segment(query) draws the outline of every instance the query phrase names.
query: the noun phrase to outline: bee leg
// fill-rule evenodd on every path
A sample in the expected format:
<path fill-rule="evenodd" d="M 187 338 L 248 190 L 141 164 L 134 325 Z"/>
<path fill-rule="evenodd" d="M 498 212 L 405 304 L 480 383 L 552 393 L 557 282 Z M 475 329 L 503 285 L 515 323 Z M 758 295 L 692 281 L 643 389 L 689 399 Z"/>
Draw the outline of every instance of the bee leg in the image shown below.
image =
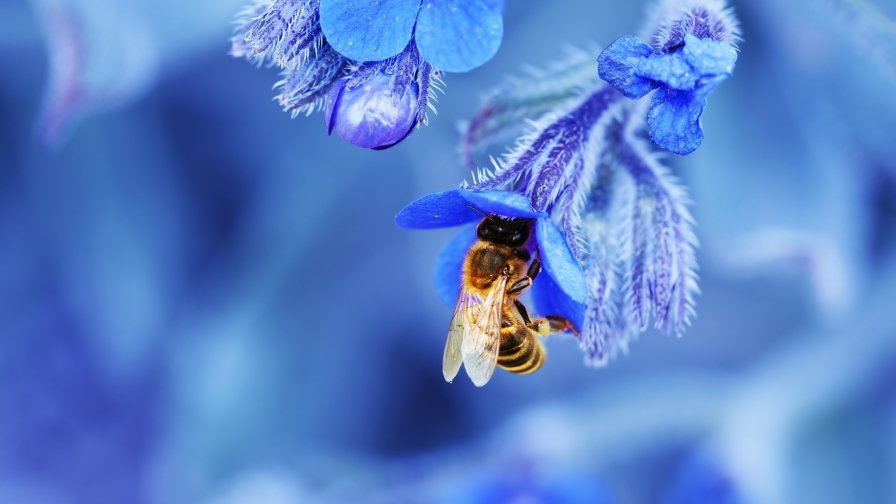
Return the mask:
<path fill-rule="evenodd" d="M 535 258 L 529 266 L 527 273 L 527 278 L 533 281 L 541 270 L 541 263 L 540 258 L 537 254 Z"/>
<path fill-rule="evenodd" d="M 525 277 L 512 284 L 507 290 L 507 294 L 510 295 L 518 293 L 524 290 L 529 287 L 532 283 L 532 279 L 529 277 Z"/>
<path fill-rule="evenodd" d="M 578 331 L 571 321 L 563 317 L 551 315 L 526 322 L 526 325 L 532 330 L 542 336 L 546 336 L 552 333 L 557 333 L 569 331 L 578 336 Z"/>
<path fill-rule="evenodd" d="M 541 269 L 541 261 L 537 256 L 529 266 L 525 277 L 517 281 L 508 288 L 507 294 L 515 294 L 520 292 L 531 286 L 534 279 L 537 276 Z"/>
<path fill-rule="evenodd" d="M 578 336 L 578 331 L 574 324 L 571 321 L 564 317 L 555 315 L 550 315 L 545 317 L 550 324 L 551 332 L 562 332 L 569 331 L 573 333 L 573 335 Z"/>
<path fill-rule="evenodd" d="M 526 309 L 524 305 L 518 300 L 514 298 L 514 303 L 522 318 L 524 323 L 528 326 L 532 322 Z"/>

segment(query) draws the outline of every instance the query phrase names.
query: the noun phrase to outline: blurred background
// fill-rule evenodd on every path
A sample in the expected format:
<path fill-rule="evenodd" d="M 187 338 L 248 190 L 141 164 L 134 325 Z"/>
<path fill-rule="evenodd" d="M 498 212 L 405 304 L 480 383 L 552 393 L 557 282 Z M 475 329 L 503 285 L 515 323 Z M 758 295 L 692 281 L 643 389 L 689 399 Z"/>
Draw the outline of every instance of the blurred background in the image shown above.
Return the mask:
<path fill-rule="evenodd" d="M 681 339 L 649 330 L 606 369 L 587 369 L 572 337 L 551 337 L 547 365 L 531 377 L 499 372 L 483 390 L 462 379 L 447 385 L 439 372 L 450 309 L 438 299 L 433 283 L 434 257 L 453 231 L 411 232 L 396 229 L 391 218 L 403 205 L 424 194 L 452 187 L 467 175 L 458 154 L 459 122 L 472 116 L 485 92 L 506 76 L 556 61 L 567 45 L 600 46 L 639 30 L 648 4 L 601 1 L 507 2 L 503 45 L 491 63 L 468 74 L 449 74 L 432 123 L 395 148 L 382 152 L 362 151 L 326 134 L 321 114 L 291 120 L 272 100 L 276 73 L 227 56 L 231 23 L 243 0 L 33 0 L 2 0 L 0 7 L 0 503 L 633 503 L 896 502 L 896 56 L 896 3 L 887 0 L 735 1 L 744 39 L 735 74 L 713 94 L 703 122 L 707 140 L 694 155 L 669 161 L 691 192 L 700 241 L 701 289 L 695 324 Z"/>

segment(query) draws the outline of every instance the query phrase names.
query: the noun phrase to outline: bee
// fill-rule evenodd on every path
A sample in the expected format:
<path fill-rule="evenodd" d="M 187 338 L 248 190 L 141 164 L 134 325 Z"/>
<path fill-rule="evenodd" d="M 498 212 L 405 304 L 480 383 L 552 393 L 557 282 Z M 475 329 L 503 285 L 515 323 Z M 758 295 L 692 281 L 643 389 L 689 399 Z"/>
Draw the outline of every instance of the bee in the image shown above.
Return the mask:
<path fill-rule="evenodd" d="M 546 352 L 538 337 L 567 330 L 576 331 L 574 325 L 564 317 L 550 316 L 531 320 L 522 302 L 518 299 L 521 293 L 531 285 L 541 268 L 541 261 L 537 254 L 530 264 L 531 255 L 526 245 L 530 238 L 533 219 L 505 218 L 487 214 L 477 228 L 477 240 L 468 251 L 464 259 L 460 293 L 450 324 L 443 360 L 443 373 L 446 381 L 451 382 L 463 364 L 474 385 L 481 387 L 489 381 L 497 365 L 510 372 L 527 374 L 538 370 L 544 363 Z"/>

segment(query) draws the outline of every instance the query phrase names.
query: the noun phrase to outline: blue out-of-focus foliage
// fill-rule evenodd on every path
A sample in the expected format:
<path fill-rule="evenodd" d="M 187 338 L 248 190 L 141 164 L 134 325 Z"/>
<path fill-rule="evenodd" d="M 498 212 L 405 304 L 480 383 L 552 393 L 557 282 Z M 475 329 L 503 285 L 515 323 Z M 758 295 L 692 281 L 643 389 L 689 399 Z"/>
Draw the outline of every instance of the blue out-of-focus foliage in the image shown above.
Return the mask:
<path fill-rule="evenodd" d="M 575 341 L 566 335 L 548 337 L 546 366 L 530 377 L 500 373 L 482 390 L 462 380 L 445 384 L 439 369 L 450 313 L 432 284 L 433 268 L 451 230 L 412 233 L 396 228 L 392 217 L 408 202 L 469 177 L 464 158 L 484 167 L 480 141 L 510 146 L 531 120 L 569 102 L 569 91 L 545 80 L 529 87 L 506 82 L 507 75 L 597 76 L 596 54 L 643 23 L 642 2 L 507 2 L 501 51 L 478 71 L 451 77 L 451 93 L 440 98 L 440 119 L 389 151 L 372 152 L 329 140 L 319 121 L 291 120 L 257 93 L 273 84 L 270 74 L 227 56 L 232 17 L 245 1 L 0 1 L 0 378 L 0 503 L 330 503 L 479 502 L 505 497 L 550 502 L 816 502 L 896 502 L 896 314 L 896 164 L 892 132 L 896 130 L 891 3 L 875 0 L 732 1 L 743 28 L 736 72 L 713 92 L 701 121 L 707 137 L 693 155 L 668 159 L 671 172 L 690 190 L 701 274 L 698 316 L 681 339 L 648 328 L 633 351 L 602 370 L 584 367 Z M 460 153 L 457 122 L 475 123 Z M 478 116 L 483 95 L 491 115 Z"/>

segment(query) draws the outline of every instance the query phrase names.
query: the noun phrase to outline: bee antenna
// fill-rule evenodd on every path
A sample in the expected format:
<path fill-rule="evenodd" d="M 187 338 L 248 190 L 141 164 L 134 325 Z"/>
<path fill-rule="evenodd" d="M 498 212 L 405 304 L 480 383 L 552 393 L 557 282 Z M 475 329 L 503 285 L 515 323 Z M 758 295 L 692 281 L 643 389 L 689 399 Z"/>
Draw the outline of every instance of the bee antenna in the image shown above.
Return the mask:
<path fill-rule="evenodd" d="M 491 219 L 493 216 L 482 211 L 469 204 L 464 205 L 470 209 L 482 215 L 487 219 Z"/>

